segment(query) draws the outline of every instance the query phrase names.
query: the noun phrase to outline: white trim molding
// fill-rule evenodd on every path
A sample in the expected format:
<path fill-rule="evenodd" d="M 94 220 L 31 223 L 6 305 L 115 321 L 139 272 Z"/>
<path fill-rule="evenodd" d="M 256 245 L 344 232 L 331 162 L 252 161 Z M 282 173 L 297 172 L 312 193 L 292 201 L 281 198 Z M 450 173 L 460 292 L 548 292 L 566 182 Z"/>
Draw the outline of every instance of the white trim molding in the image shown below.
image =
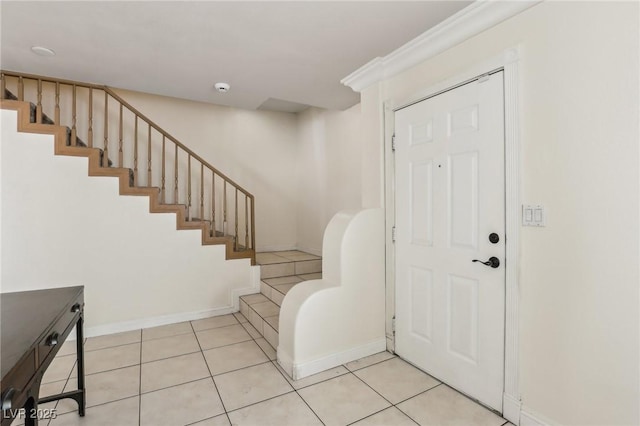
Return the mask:
<path fill-rule="evenodd" d="M 232 306 L 224 307 L 205 310 L 181 313 L 141 319 L 120 322 L 85 328 L 85 337 L 93 337 L 153 327 L 200 319 L 229 314 L 237 311 Z M 70 335 L 67 340 L 75 340 L 75 335 Z"/>
<path fill-rule="evenodd" d="M 468 6 L 386 56 L 375 58 L 340 81 L 340 82 L 358 92 L 375 83 L 394 76 L 474 36 L 512 17 L 541 2 L 541 0 L 508 1 L 492 0 L 477 0 Z"/>
<path fill-rule="evenodd" d="M 509 394 L 503 393 L 503 405 L 502 416 L 513 424 L 518 426 L 521 413 L 522 405 L 521 401 Z"/>
<path fill-rule="evenodd" d="M 251 285 L 247 287 L 233 289 L 229 291 L 230 304 L 226 306 L 204 310 L 180 313 L 113 323 L 91 327 L 85 327 L 85 337 L 93 337 L 165 325 L 201 319 L 228 314 L 239 311 L 239 298 L 243 295 L 260 293 L 260 265 L 250 266 Z M 73 340 L 75 335 L 72 333 L 67 340 Z"/>
<path fill-rule="evenodd" d="M 521 139 L 519 84 L 519 62 L 521 58 L 521 49 L 515 48 L 505 51 L 503 55 L 505 112 L 505 169 L 506 243 L 505 266 L 506 270 L 505 303 L 505 382 L 503 404 L 503 416 L 517 425 L 520 419 L 512 410 L 504 410 L 514 401 L 520 401 L 519 386 L 519 344 L 520 288 L 519 281 L 520 259 L 521 171 L 522 166 L 520 153 Z"/>
<path fill-rule="evenodd" d="M 538 413 L 537 413 L 525 406 L 521 410 L 519 426 L 554 426 L 555 423 L 546 418 Z"/>
<path fill-rule="evenodd" d="M 521 140 L 520 133 L 520 90 L 519 65 L 522 58 L 522 48 L 518 46 L 504 51 L 499 55 L 477 64 L 467 70 L 429 87 L 415 92 L 409 99 L 386 99 L 383 106 L 385 131 L 385 186 L 387 195 L 385 216 L 387 224 L 394 224 L 394 167 L 391 150 L 391 137 L 395 123 L 395 111 L 476 78 L 486 73 L 502 70 L 504 74 L 505 142 L 505 214 L 506 218 L 505 279 L 505 349 L 504 370 L 503 417 L 518 426 L 523 412 L 519 390 L 519 325 L 520 305 L 519 301 L 520 227 L 521 162 L 520 149 Z M 387 242 L 387 302 L 388 310 L 395 311 L 395 301 L 389 295 L 395 293 L 395 266 L 388 253 L 394 249 L 388 237 Z"/>
<path fill-rule="evenodd" d="M 277 350 L 277 357 L 278 361 L 285 371 L 295 380 L 302 377 L 306 377 L 329 369 L 341 364 L 345 364 L 354 360 L 375 354 L 386 350 L 386 338 L 374 341 L 367 344 L 323 357 L 312 361 L 301 363 L 295 363 L 281 350 Z"/>

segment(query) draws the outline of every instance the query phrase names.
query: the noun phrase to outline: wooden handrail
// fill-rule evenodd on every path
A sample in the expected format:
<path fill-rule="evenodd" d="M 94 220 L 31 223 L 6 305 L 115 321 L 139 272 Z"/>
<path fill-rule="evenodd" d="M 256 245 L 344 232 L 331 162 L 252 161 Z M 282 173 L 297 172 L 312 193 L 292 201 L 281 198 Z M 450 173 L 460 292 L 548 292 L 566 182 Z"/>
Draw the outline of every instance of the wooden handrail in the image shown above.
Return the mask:
<path fill-rule="evenodd" d="M 44 82 L 57 83 L 69 85 L 75 85 L 79 87 L 99 89 L 104 90 L 107 86 L 90 83 L 86 83 L 70 80 L 61 79 L 43 76 L 31 74 L 2 70 L 2 74 L 13 77 L 20 78 L 20 77 L 35 80 L 40 80 Z"/>
<path fill-rule="evenodd" d="M 162 136 L 162 191 L 165 187 L 165 171 L 164 156 L 166 139 L 175 145 L 175 189 L 174 204 L 179 204 L 178 195 L 178 150 L 184 151 L 188 157 L 187 172 L 187 201 L 186 212 L 187 222 L 190 221 L 192 199 L 191 186 L 191 159 L 200 163 L 200 221 L 204 221 L 204 167 L 212 172 L 211 189 L 211 220 L 209 225 L 211 237 L 217 237 L 215 214 L 215 180 L 216 175 L 223 180 L 224 191 L 222 200 L 224 218 L 222 234 L 226 234 L 227 206 L 227 184 L 235 190 L 235 220 L 234 247 L 238 250 L 239 244 L 238 192 L 245 196 L 245 235 L 244 250 L 253 251 L 252 259 L 255 263 L 255 197 L 236 182 L 220 171 L 171 135 L 129 103 L 108 86 L 17 72 L 1 70 L 2 75 L 2 93 L 0 97 L 4 97 L 6 77 L 17 78 L 18 100 L 24 101 L 24 80 L 34 81 L 37 85 L 37 104 L 36 111 L 37 121 L 41 123 L 43 114 L 42 100 L 43 82 L 55 84 L 55 124 L 60 126 L 60 85 L 70 86 L 72 90 L 72 115 L 71 146 L 76 146 L 76 88 L 88 89 L 89 100 L 88 109 L 88 147 L 93 146 L 93 90 L 99 90 L 105 92 L 104 107 L 104 129 L 103 160 L 102 167 L 109 167 L 109 107 L 108 96 L 118 103 L 117 126 L 117 163 L 118 167 L 124 167 L 123 152 L 123 107 L 133 114 L 135 121 L 135 136 L 133 152 L 133 185 L 138 186 L 138 120 L 142 121 L 148 125 L 148 169 L 147 186 L 152 187 L 151 158 L 151 138 L 152 128 Z M 249 228 L 250 223 L 250 241 L 247 241 Z M 249 209 L 248 200 L 252 203 Z"/>
<path fill-rule="evenodd" d="M 135 115 L 150 125 L 158 132 L 163 135 L 209 169 L 218 175 L 241 192 L 249 197 L 253 197 L 247 190 L 220 171 L 164 130 L 158 125 L 130 104 L 116 93 L 109 86 L 63 79 L 49 77 L 32 74 L 1 70 L 2 74 L 13 77 L 31 79 L 38 81 L 63 84 L 73 86 L 103 90 L 120 103 Z"/>
<path fill-rule="evenodd" d="M 134 107 L 132 106 L 108 87 L 104 86 L 103 89 L 106 92 L 116 100 L 122 104 L 134 114 L 150 125 L 157 131 L 171 141 L 181 149 L 190 155 L 209 169 L 246 195 L 252 198 L 252 195 L 245 189 L 223 173 L 203 159 L 198 155 L 160 127 Z"/>

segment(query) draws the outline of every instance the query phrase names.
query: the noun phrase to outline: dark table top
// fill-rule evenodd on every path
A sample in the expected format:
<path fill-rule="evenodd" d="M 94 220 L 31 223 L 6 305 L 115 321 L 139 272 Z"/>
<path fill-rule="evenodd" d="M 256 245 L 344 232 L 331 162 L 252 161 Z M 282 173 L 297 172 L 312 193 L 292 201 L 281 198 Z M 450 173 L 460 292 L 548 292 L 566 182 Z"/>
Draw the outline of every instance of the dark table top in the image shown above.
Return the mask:
<path fill-rule="evenodd" d="M 65 309 L 83 290 L 83 286 L 69 287 L 9 293 L 0 293 L 0 347 L 1 357 L 0 361 L 1 377 L 3 378 L 9 371 L 31 347 L 45 337 L 45 333 L 52 324 L 63 316 Z"/>

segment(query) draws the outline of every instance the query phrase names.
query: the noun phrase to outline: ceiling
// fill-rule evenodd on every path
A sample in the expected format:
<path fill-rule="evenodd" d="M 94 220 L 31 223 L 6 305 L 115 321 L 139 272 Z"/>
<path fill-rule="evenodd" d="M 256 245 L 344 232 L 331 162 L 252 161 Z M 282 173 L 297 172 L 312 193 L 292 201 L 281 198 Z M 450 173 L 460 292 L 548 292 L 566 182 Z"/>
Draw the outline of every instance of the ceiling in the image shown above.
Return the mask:
<path fill-rule="evenodd" d="M 108 85 L 114 87 L 248 109 L 262 109 L 297 112 L 310 105 L 330 109 L 345 109 L 359 102 L 359 94 L 340 84 L 340 80 L 375 57 L 386 55 L 471 3 L 471 1 L 291 1 L 287 2 L 201 1 L 166 2 L 162 1 L 125 2 L 115 1 L 58 2 L 0 1 L 1 39 L 0 64 L 3 69 Z M 54 57 L 37 56 L 29 50 L 33 46 L 45 46 L 57 52 Z M 217 81 L 231 84 L 231 90 L 223 95 L 212 88 Z"/>

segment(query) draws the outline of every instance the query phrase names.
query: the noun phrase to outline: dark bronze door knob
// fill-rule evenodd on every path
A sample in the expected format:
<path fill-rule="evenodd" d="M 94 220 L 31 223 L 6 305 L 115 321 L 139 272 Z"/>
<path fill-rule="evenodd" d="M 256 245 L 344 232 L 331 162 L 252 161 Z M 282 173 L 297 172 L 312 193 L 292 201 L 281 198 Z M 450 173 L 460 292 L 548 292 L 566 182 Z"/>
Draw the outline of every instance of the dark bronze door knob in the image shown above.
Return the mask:
<path fill-rule="evenodd" d="M 483 264 L 492 268 L 498 268 L 500 265 L 500 260 L 496 257 L 492 257 L 487 261 L 483 261 L 475 259 L 471 261 L 474 262 L 478 262 Z"/>

